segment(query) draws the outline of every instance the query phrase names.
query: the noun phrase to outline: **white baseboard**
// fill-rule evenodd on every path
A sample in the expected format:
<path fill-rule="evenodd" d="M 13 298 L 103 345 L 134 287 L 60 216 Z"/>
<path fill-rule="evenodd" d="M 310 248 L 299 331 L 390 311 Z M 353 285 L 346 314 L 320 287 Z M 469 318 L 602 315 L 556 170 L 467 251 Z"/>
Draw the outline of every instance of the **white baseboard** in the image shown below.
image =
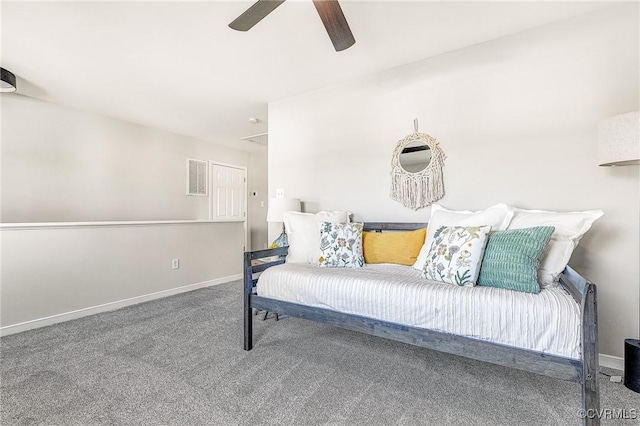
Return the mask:
<path fill-rule="evenodd" d="M 622 357 L 618 357 L 604 354 L 599 354 L 599 363 L 601 367 L 611 368 L 619 370 L 624 370 L 624 360 Z"/>
<path fill-rule="evenodd" d="M 59 314 L 11 325 L 0 327 L 0 336 L 5 336 L 55 324 L 99 313 L 115 310 L 124 307 L 169 296 L 194 290 L 201 288 L 208 287 L 242 279 L 243 274 L 238 274 L 230 276 L 188 285 L 130 298 L 90 307 Z"/>

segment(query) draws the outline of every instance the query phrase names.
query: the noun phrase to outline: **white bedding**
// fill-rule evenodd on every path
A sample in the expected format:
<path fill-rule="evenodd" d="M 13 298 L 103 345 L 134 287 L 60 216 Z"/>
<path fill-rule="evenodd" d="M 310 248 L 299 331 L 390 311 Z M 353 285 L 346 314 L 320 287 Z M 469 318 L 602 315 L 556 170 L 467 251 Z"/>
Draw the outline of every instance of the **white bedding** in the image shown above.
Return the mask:
<path fill-rule="evenodd" d="M 488 287 L 464 287 L 424 280 L 419 271 L 407 266 L 387 264 L 370 264 L 363 268 L 321 268 L 314 265 L 288 263 L 267 269 L 261 275 L 257 284 L 257 294 L 261 296 L 368 317 L 411 326 L 441 331 L 572 358 L 580 358 L 580 308 L 569 294 L 560 288 L 545 288 L 538 295 Z"/>

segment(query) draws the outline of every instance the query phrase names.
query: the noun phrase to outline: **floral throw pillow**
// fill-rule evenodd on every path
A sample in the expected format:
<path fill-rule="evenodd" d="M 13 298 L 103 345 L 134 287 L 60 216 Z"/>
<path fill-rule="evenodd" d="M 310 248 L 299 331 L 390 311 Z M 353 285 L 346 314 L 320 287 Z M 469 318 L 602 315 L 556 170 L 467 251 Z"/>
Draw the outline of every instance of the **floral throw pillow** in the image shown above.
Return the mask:
<path fill-rule="evenodd" d="M 470 226 L 466 227 L 454 226 L 443 226 L 436 230 L 423 270 L 423 275 L 426 279 L 464 286 L 474 286 L 477 281 L 483 256 L 491 226 Z"/>
<path fill-rule="evenodd" d="M 364 259 L 362 245 L 362 239 L 363 223 L 337 223 L 325 222 L 320 224 L 320 249 L 321 253 L 318 261 L 320 267 L 347 267 L 356 268 L 364 266 Z"/>

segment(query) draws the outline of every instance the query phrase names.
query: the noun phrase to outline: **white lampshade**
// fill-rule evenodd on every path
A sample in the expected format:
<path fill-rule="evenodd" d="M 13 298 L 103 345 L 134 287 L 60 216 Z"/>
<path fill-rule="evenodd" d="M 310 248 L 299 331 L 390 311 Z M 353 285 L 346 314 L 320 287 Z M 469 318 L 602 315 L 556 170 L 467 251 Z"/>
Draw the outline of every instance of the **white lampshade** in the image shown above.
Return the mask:
<path fill-rule="evenodd" d="M 299 212 L 301 209 L 301 204 L 300 199 L 294 198 L 290 198 L 278 197 L 276 198 L 271 198 L 269 202 L 267 217 L 267 222 L 283 222 L 283 213 L 290 211 L 294 211 Z"/>
<path fill-rule="evenodd" d="M 598 126 L 598 163 L 602 166 L 633 165 L 640 164 L 640 112 L 636 111 L 616 116 L 603 120 Z"/>

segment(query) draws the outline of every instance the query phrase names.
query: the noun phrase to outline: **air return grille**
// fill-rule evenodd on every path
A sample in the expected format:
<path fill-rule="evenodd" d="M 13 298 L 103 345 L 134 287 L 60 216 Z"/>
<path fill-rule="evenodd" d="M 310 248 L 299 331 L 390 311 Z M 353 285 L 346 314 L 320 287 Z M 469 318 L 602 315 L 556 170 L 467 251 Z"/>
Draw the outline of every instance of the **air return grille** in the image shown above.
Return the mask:
<path fill-rule="evenodd" d="M 202 196 L 207 196 L 207 161 L 190 159 L 187 159 L 187 195 Z"/>

